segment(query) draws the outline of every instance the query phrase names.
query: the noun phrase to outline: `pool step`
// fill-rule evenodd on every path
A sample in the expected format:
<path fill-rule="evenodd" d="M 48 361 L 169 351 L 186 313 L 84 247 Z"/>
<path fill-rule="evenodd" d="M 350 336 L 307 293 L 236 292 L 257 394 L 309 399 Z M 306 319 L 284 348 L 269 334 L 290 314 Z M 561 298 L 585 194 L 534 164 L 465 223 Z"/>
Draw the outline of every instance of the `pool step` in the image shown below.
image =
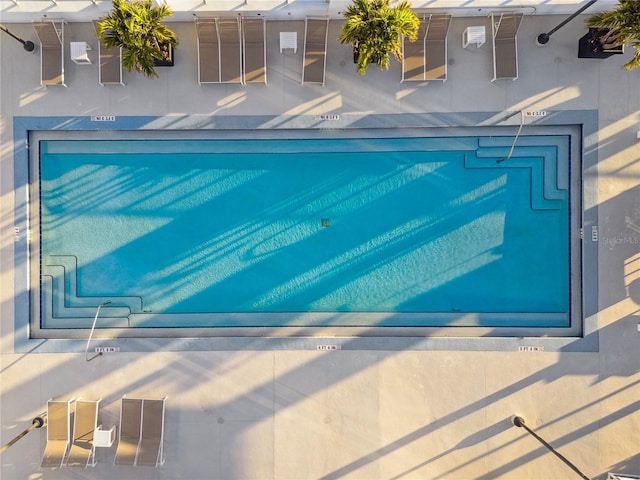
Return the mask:
<path fill-rule="evenodd" d="M 544 149 L 518 148 L 514 149 L 512 156 L 496 165 L 502 168 L 519 168 L 528 167 L 534 169 L 540 170 L 543 177 L 544 185 L 543 195 L 547 199 L 552 199 L 563 200 L 566 196 L 566 188 L 562 189 L 558 188 L 557 170 L 555 158 L 555 151 L 551 151 L 553 147 Z M 478 158 L 502 159 L 508 156 L 510 148 L 500 147 L 489 147 L 477 152 Z M 532 164 L 524 164 L 531 158 L 535 159 Z"/>
<path fill-rule="evenodd" d="M 521 158 L 513 157 L 506 162 L 498 164 L 495 157 L 487 158 L 479 158 L 472 154 L 465 154 L 465 168 L 472 169 L 520 168 L 521 169 L 527 169 L 530 173 L 529 177 L 530 179 L 530 206 L 532 210 L 556 210 L 562 208 L 562 202 L 560 199 L 546 198 L 544 194 L 545 187 L 544 170 L 541 166 L 543 159 L 539 157 L 525 157 Z M 503 163 L 508 163 L 508 166 L 504 166 Z"/>
<path fill-rule="evenodd" d="M 62 299 L 63 295 L 55 291 L 53 279 L 50 275 L 43 275 L 42 280 L 41 305 L 41 328 L 90 328 L 97 311 L 97 305 L 92 307 L 65 307 Z M 128 327 L 130 323 L 129 318 L 130 313 L 129 309 L 122 307 L 113 307 L 109 305 L 101 308 L 100 314 L 96 324 L 98 328 L 124 328 Z"/>
<path fill-rule="evenodd" d="M 570 159 L 569 136 L 563 135 L 549 135 L 541 136 L 537 135 L 535 136 L 520 136 L 516 143 L 516 148 L 526 147 L 541 148 L 546 148 L 550 147 L 555 148 L 554 154 L 556 173 L 556 187 L 560 190 L 569 190 L 569 163 Z M 513 143 L 514 137 L 481 137 L 479 140 L 479 150 L 483 150 L 484 147 L 507 147 L 510 149 Z"/>
<path fill-rule="evenodd" d="M 528 169 L 530 173 L 530 205 L 533 210 L 553 210 L 562 208 L 568 194 L 569 175 L 568 168 L 568 146 L 566 140 L 564 143 L 551 137 L 551 142 L 555 141 L 556 145 L 546 146 L 530 145 L 534 141 L 540 142 L 538 138 L 523 137 L 511 153 L 512 137 L 493 137 L 489 139 L 481 139 L 481 145 L 474 154 L 465 154 L 465 167 L 472 169 L 515 168 Z"/>
<path fill-rule="evenodd" d="M 109 326 L 118 326 L 132 314 L 142 312 L 142 298 L 133 296 L 77 296 L 77 258 L 72 255 L 44 255 L 43 259 L 42 272 L 42 299 L 43 325 L 45 329 L 46 319 L 69 319 L 69 323 L 65 322 L 65 327 L 72 328 L 87 327 L 86 319 L 93 320 L 98 306 L 110 300 L 111 304 L 102 307 L 98 324 L 105 323 Z M 78 327 L 73 326 L 81 320 Z"/>

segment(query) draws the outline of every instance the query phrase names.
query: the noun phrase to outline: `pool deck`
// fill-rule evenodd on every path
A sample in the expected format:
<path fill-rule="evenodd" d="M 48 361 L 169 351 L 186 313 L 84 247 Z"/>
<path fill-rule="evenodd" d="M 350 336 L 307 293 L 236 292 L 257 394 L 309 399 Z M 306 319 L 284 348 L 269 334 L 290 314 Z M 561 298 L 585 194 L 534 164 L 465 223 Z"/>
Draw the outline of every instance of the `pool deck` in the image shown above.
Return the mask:
<path fill-rule="evenodd" d="M 106 429 L 117 424 L 121 396 L 168 397 L 164 448 L 166 463 L 160 468 L 113 466 L 115 447 L 98 449 L 95 468 L 41 469 L 39 465 L 46 441 L 46 428 L 34 431 L 1 455 L 0 477 L 4 480 L 45 479 L 294 479 L 541 479 L 574 478 L 569 468 L 520 428 L 512 426 L 510 416 L 519 413 L 534 430 L 591 478 L 605 479 L 607 471 L 640 474 L 640 152 L 640 70 L 627 72 L 620 67 L 630 53 L 603 60 L 577 59 L 578 40 L 585 32 L 580 18 L 555 33 L 546 47 L 536 46 L 535 36 L 556 26 L 564 16 L 525 16 L 518 35 L 519 79 L 491 83 L 491 44 L 462 49 L 462 33 L 467 26 L 488 22 L 486 17 L 454 17 L 449 34 L 449 69 L 447 82 L 400 83 L 400 67 L 395 61 L 387 73 L 371 67 L 363 79 L 355 72 L 350 47 L 335 42 L 341 22 L 330 22 L 326 85 L 300 85 L 304 21 L 267 22 L 268 85 L 198 85 L 195 29 L 192 23 L 171 24 L 181 40 L 174 67 L 159 68 L 160 79 L 151 80 L 125 71 L 125 85 L 99 86 L 96 47 L 90 23 L 68 23 L 65 41 L 93 41 L 92 65 L 77 65 L 65 58 L 66 88 L 39 86 L 39 54 L 28 54 L 4 35 L 0 44 L 0 222 L 0 442 L 2 446 L 31 424 L 49 399 L 102 398 L 99 421 Z M 19 272 L 28 237 L 25 230 L 26 187 L 14 181 L 23 165 L 14 169 L 14 154 L 23 149 L 23 126 L 62 129 L 298 129 L 421 126 L 517 126 L 519 110 L 546 110 L 549 116 L 534 122 L 584 124 L 584 218 L 585 280 L 591 286 L 585 301 L 585 338 L 559 341 L 553 338 L 475 339 L 372 338 L 224 338 L 203 343 L 182 339 L 140 343 L 132 339 L 118 339 L 120 351 L 85 362 L 83 342 L 47 348 L 47 342 L 25 341 L 27 329 L 15 326 L 25 293 Z M 298 52 L 278 50 L 279 31 L 298 32 Z M 36 40 L 31 24 L 8 24 L 15 34 Z"/>

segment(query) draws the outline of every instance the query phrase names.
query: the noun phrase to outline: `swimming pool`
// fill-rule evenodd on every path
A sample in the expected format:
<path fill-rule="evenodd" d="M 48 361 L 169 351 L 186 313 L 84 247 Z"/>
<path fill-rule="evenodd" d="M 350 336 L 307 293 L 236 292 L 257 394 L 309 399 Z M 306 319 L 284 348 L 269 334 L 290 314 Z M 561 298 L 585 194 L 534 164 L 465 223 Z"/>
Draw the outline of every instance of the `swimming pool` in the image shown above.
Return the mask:
<path fill-rule="evenodd" d="M 383 138 L 369 133 L 367 137 L 325 135 L 320 138 L 188 139 L 59 139 L 39 141 L 40 327 L 44 329 L 88 328 L 99 303 L 112 302 L 101 310 L 100 328 L 168 328 L 335 327 L 468 327 L 563 328 L 569 326 L 572 300 L 570 135 L 521 135 L 511 158 L 505 161 L 514 138 L 508 135 L 399 136 Z"/>

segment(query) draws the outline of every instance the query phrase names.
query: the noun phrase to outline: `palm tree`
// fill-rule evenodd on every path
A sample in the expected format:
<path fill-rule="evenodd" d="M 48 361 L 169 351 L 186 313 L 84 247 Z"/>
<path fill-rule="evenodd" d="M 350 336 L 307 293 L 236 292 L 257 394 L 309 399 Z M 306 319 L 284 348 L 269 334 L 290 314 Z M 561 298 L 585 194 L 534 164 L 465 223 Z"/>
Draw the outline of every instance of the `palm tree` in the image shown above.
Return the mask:
<path fill-rule="evenodd" d="M 354 0 L 344 13 L 346 20 L 338 38 L 343 44 L 351 43 L 357 56 L 358 71 L 361 75 L 365 74 L 369 63 L 373 62 L 378 64 L 380 70 L 389 70 L 391 53 L 398 61 L 402 61 L 402 36 L 405 36 L 412 41 L 416 40 L 419 24 L 419 20 L 406 0 L 401 1 L 396 7 L 390 7 L 389 0 Z"/>
<path fill-rule="evenodd" d="M 634 0 L 619 0 L 619 4 L 615 10 L 599 13 L 589 18 L 586 23 L 590 27 L 609 30 L 608 35 L 601 39 L 601 43 L 611 43 L 619 45 L 630 44 L 635 50 L 634 56 L 629 62 L 624 65 L 624 69 L 631 70 L 640 67 L 640 1 Z M 603 45 L 606 51 L 607 45 Z"/>
<path fill-rule="evenodd" d="M 164 18 L 172 15 L 171 9 L 165 4 L 158 6 L 153 6 L 153 0 L 112 0 L 113 9 L 110 14 L 98 23 L 97 32 L 99 39 L 108 47 L 121 47 L 123 51 L 122 65 L 129 71 L 134 69 L 150 78 L 158 77 L 154 67 L 154 60 L 167 60 L 171 49 L 178 44 L 176 34 L 161 22 Z"/>

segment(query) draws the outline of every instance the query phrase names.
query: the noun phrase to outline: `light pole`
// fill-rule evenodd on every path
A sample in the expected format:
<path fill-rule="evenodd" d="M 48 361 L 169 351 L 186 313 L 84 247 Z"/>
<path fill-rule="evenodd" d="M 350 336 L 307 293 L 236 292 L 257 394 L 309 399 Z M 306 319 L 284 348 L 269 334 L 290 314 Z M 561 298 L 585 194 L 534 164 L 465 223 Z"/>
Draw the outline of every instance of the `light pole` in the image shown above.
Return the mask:
<path fill-rule="evenodd" d="M 30 52 L 34 51 L 35 47 L 34 43 L 30 41 L 26 41 L 17 36 L 11 32 L 5 27 L 2 25 L 0 25 L 0 29 L 16 40 L 18 41 L 22 44 L 25 51 Z"/>
<path fill-rule="evenodd" d="M 568 23 L 592 5 L 596 3 L 597 0 L 592 0 L 582 7 L 569 17 L 559 24 L 554 28 L 548 32 L 539 34 L 537 38 L 537 43 L 540 45 L 544 45 L 548 43 L 551 35 Z"/>
<path fill-rule="evenodd" d="M 44 417 L 46 417 L 46 413 L 44 413 L 39 416 L 34 418 L 31 425 L 21 433 L 1 448 L 0 449 L 0 454 L 4 452 L 13 445 L 26 435 L 33 430 L 37 428 L 41 428 L 45 422 Z"/>
<path fill-rule="evenodd" d="M 561 460 L 568 466 L 577 474 L 584 480 L 591 480 L 574 465 L 571 462 L 558 452 L 548 443 L 527 426 L 523 417 L 515 415 L 511 419 L 514 426 L 518 427 L 523 428 L 544 446 Z"/>

